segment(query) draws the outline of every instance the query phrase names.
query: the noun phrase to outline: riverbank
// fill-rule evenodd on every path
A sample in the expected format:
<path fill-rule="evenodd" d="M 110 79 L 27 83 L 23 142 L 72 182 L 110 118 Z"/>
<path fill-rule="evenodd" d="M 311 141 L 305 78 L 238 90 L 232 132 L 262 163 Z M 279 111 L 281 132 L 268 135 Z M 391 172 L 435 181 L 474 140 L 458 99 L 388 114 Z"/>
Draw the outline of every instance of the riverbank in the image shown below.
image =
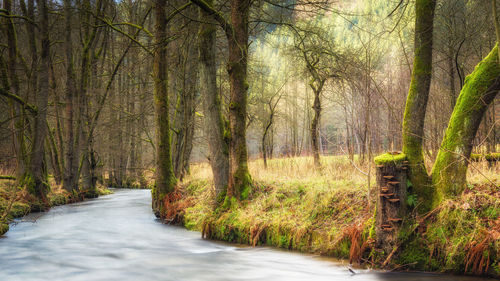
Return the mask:
<path fill-rule="evenodd" d="M 470 184 L 466 191 L 458 198 L 446 201 L 430 213 L 419 217 L 407 226 L 407 230 L 400 233 L 400 246 L 396 255 L 391 256 L 374 248 L 373 241 L 373 217 L 376 193 L 373 169 L 370 182 L 360 171 L 367 172 L 371 167 L 367 165 L 355 167 L 345 157 L 323 157 L 323 168 L 320 172 L 313 169 L 312 158 L 271 159 L 266 170 L 259 160 L 250 162 L 249 166 L 254 180 L 254 189 L 248 200 L 232 205 L 229 210 L 215 210 L 209 165 L 199 164 L 192 167 L 192 175 L 185 180 L 180 189 L 183 199 L 173 206 L 181 215 L 181 220 L 186 228 L 199 231 L 207 238 L 251 245 L 264 245 L 345 259 L 370 267 L 403 270 L 420 270 L 461 274 L 500 276 L 500 191 L 498 187 L 500 180 L 498 167 L 489 168 L 487 163 L 476 163 L 468 176 Z"/>
<path fill-rule="evenodd" d="M 6 233 L 9 229 L 9 225 L 12 220 L 22 217 L 32 212 L 40 211 L 40 202 L 34 198 L 23 189 L 18 188 L 14 179 L 12 178 L 2 177 L 4 178 L 0 178 L 0 236 Z M 51 189 L 47 197 L 47 206 L 52 207 L 72 203 L 84 200 L 84 195 L 76 200 L 59 185 L 55 184 L 53 180 L 49 179 Z M 100 197 L 102 195 L 111 194 L 110 190 L 103 186 L 98 186 L 97 190 Z"/>

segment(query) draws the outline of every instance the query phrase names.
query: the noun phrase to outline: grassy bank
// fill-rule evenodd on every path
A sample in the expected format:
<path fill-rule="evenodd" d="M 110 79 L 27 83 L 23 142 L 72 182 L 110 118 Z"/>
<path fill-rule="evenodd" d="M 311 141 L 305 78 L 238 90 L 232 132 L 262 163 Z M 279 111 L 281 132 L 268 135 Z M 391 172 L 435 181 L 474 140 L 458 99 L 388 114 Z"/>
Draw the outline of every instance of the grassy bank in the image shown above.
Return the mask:
<path fill-rule="evenodd" d="M 213 190 L 210 167 L 206 164 L 196 164 L 191 167 L 191 174 L 182 185 L 183 199 L 175 205 L 181 213 L 184 225 L 189 229 L 200 231 L 207 238 L 252 245 L 264 245 L 343 258 L 372 267 L 379 267 L 387 261 L 386 267 L 391 268 L 474 274 L 500 275 L 500 217 L 499 167 L 489 168 L 486 162 L 474 163 L 468 176 L 469 188 L 458 198 L 446 201 L 431 213 L 418 217 L 415 222 L 409 223 L 400 234 L 400 246 L 398 254 L 387 260 L 387 253 L 379 253 L 373 244 L 373 217 L 376 193 L 374 168 L 367 164 L 355 167 L 345 156 L 329 156 L 322 159 L 323 169 L 315 171 L 312 159 L 306 157 L 270 160 L 266 170 L 260 160 L 250 162 L 249 167 L 254 180 L 254 188 L 249 200 L 235 204 L 228 210 L 214 210 Z M 367 175 L 370 168 L 370 184 Z"/>
<path fill-rule="evenodd" d="M 22 217 L 35 210 L 40 209 L 40 202 L 34 198 L 23 189 L 19 188 L 14 180 L 6 178 L 2 179 L 0 177 L 0 236 L 6 233 L 9 229 L 9 224 L 13 219 Z M 47 204 L 51 207 L 75 202 L 75 199 L 59 185 L 54 182 L 52 178 L 49 178 L 49 182 L 51 189 L 47 197 Z M 98 186 L 98 191 L 99 195 L 111 194 L 111 191 L 103 186 Z M 83 201 L 83 197 L 78 199 Z"/>

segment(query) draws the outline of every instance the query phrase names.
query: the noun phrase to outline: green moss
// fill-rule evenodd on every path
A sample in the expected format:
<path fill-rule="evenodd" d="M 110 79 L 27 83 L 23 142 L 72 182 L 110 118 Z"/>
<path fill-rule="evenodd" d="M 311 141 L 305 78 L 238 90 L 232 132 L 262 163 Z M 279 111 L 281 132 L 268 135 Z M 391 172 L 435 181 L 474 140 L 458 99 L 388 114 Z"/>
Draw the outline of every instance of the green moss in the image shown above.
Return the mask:
<path fill-rule="evenodd" d="M 14 202 L 12 205 L 12 206 L 9 213 L 13 218 L 18 218 L 27 215 L 30 211 L 31 209 L 29 205 L 21 202 Z"/>
<path fill-rule="evenodd" d="M 6 233 L 9 229 L 9 225 L 5 223 L 0 223 L 0 236 L 1 236 Z"/>
<path fill-rule="evenodd" d="M 397 264 L 402 264 L 409 265 L 409 268 L 412 269 L 431 270 L 433 269 L 429 268 L 430 254 L 429 250 L 426 246 L 426 242 L 419 238 L 412 239 L 408 244 L 403 245 L 401 252 L 396 261 Z"/>
<path fill-rule="evenodd" d="M 105 188 L 100 188 L 98 189 L 99 195 L 99 196 L 113 194 L 113 191 L 109 190 L 111 189 Z M 148 189 L 150 188 L 146 188 L 144 189 Z"/>
<path fill-rule="evenodd" d="M 489 161 L 500 161 L 500 153 L 490 153 L 488 154 L 471 154 L 471 157 L 470 157 L 472 161 L 480 161 L 484 159 L 484 160 Z"/>
<path fill-rule="evenodd" d="M 54 193 L 49 195 L 49 198 L 51 206 L 57 206 L 67 204 L 69 201 L 68 195 L 67 197 L 66 195 L 59 193 Z"/>
<path fill-rule="evenodd" d="M 394 154 L 389 153 L 385 153 L 374 158 L 375 163 L 378 165 L 384 165 L 390 163 L 397 163 L 397 164 L 401 163 L 407 159 L 405 154 L 404 153 Z"/>

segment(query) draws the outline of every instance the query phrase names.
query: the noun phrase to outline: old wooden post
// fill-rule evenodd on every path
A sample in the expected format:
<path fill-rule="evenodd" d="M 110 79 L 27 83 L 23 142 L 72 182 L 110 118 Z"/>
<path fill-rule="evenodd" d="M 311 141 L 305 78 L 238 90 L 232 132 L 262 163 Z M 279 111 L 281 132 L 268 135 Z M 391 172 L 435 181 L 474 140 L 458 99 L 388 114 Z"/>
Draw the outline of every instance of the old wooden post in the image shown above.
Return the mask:
<path fill-rule="evenodd" d="M 383 250 L 385 255 L 393 255 L 397 248 L 397 239 L 398 231 L 402 223 L 403 218 L 407 212 L 407 206 L 406 202 L 407 194 L 407 174 L 408 168 L 405 154 L 398 152 L 390 152 L 379 156 L 374 159 L 376 165 L 376 175 L 378 188 L 376 218 L 376 240 L 376 248 Z"/>

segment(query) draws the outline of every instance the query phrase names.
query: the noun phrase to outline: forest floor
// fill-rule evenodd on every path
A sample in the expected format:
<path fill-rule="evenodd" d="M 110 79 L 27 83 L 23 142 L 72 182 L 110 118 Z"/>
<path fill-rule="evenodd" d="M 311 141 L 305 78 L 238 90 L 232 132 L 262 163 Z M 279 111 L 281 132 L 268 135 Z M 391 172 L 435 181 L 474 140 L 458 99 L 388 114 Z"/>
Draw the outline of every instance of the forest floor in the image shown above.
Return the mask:
<path fill-rule="evenodd" d="M 500 169 L 498 164 L 492 168 L 481 162 L 473 163 L 468 176 L 469 185 L 460 197 L 444 202 L 430 213 L 418 216 L 398 237 L 400 243 L 399 252 L 390 258 L 374 249 L 373 234 L 376 186 L 375 181 L 375 168 L 368 164 L 356 166 L 344 156 L 326 156 L 321 158 L 322 170 L 316 170 L 311 157 L 301 157 L 269 160 L 267 170 L 261 160 L 250 161 L 249 168 L 254 181 L 254 187 L 249 199 L 234 205 L 228 210 L 215 210 L 210 166 L 205 163 L 191 165 L 191 173 L 179 187 L 183 197 L 175 205 L 186 228 L 199 231 L 207 238 L 252 245 L 264 245 L 342 258 L 368 267 L 404 270 L 423 270 L 467 274 L 500 276 Z M 366 174 L 370 169 L 370 186 Z"/>
<path fill-rule="evenodd" d="M 5 179 L 0 179 L 0 236 L 9 230 L 9 224 L 13 219 L 22 217 L 39 208 L 39 201 L 35 200 L 27 191 L 18 187 L 15 180 Z M 51 189 L 48 195 L 46 204 L 50 207 L 76 202 L 72 198 L 69 193 L 62 189 L 61 185 L 56 184 L 53 178 L 49 176 L 49 184 Z M 111 194 L 110 190 L 103 186 L 98 186 L 98 191 L 99 195 Z M 83 196 L 76 201 L 84 200 Z"/>

